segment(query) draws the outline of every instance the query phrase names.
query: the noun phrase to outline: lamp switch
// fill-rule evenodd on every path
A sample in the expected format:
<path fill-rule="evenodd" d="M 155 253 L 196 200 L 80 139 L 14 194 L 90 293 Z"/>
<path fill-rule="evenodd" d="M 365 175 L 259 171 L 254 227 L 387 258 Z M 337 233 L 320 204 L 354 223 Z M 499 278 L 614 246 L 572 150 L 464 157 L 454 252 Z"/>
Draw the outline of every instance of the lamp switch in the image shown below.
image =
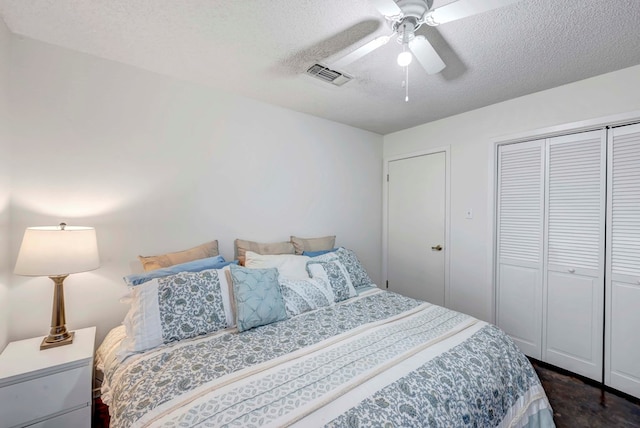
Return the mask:
<path fill-rule="evenodd" d="M 466 219 L 472 219 L 473 217 L 473 211 L 470 207 L 468 210 L 467 208 L 465 215 Z"/>

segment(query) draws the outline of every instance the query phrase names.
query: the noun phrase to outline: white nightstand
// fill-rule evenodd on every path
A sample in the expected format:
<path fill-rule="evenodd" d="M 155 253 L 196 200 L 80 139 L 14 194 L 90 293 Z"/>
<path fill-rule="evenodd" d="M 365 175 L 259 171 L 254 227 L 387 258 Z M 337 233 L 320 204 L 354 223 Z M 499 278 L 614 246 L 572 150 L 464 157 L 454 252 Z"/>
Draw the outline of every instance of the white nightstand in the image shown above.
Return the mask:
<path fill-rule="evenodd" d="M 29 426 L 70 428 L 81 427 L 89 428 L 91 424 L 92 382 L 94 347 L 96 327 L 75 330 L 75 338 L 73 344 L 44 350 L 39 349 L 42 337 L 13 342 L 9 343 L 0 356 L 0 428 Z"/>

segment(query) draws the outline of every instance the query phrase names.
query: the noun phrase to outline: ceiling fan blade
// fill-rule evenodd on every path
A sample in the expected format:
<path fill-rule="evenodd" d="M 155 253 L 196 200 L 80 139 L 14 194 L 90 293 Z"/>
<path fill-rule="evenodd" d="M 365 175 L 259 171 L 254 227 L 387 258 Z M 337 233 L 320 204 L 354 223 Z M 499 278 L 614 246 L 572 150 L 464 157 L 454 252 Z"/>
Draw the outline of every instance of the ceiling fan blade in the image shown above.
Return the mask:
<path fill-rule="evenodd" d="M 374 7 L 383 15 L 387 17 L 402 15 L 402 11 L 398 6 L 395 1 L 391 0 L 370 0 Z"/>
<path fill-rule="evenodd" d="M 330 64 L 334 68 L 340 68 L 348 65 L 357 60 L 376 49 L 386 44 L 390 40 L 391 36 L 381 36 L 369 42 Z"/>
<path fill-rule="evenodd" d="M 504 7 L 517 2 L 521 0 L 459 0 L 457 1 L 435 9 L 426 14 L 425 21 L 428 25 L 435 26 L 474 15 L 498 8 Z"/>
<path fill-rule="evenodd" d="M 418 36 L 409 43 L 409 47 L 412 52 L 418 61 L 426 71 L 429 74 L 435 74 L 441 71 L 445 68 L 445 64 L 433 47 L 424 36 Z"/>

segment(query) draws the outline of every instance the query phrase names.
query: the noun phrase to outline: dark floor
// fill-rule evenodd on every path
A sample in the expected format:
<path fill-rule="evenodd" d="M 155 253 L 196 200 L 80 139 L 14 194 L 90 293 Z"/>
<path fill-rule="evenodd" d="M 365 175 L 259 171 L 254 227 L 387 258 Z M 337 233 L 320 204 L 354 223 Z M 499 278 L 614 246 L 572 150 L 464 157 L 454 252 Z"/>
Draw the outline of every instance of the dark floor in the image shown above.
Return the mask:
<path fill-rule="evenodd" d="M 102 401 L 100 397 L 94 399 L 93 413 L 92 424 L 92 428 L 109 428 L 110 421 L 110 417 L 108 412 L 108 408 Z"/>
<path fill-rule="evenodd" d="M 554 420 L 558 428 L 567 427 L 640 427 L 640 400 L 622 396 L 603 389 L 598 384 L 573 376 L 565 372 L 536 361 L 532 361 L 545 390 L 554 412 Z"/>

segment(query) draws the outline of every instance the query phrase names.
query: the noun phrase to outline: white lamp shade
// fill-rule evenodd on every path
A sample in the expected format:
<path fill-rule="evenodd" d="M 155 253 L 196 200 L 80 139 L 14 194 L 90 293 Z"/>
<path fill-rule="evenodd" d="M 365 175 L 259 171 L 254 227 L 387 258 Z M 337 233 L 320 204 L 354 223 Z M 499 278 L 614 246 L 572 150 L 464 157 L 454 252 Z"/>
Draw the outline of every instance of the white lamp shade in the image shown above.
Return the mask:
<path fill-rule="evenodd" d="M 20 249 L 14 271 L 16 275 L 31 276 L 55 276 L 83 272 L 99 268 L 99 259 L 95 229 L 90 227 L 78 227 L 68 226 L 63 229 L 57 226 L 50 227 L 30 227 L 26 229 Z"/>

